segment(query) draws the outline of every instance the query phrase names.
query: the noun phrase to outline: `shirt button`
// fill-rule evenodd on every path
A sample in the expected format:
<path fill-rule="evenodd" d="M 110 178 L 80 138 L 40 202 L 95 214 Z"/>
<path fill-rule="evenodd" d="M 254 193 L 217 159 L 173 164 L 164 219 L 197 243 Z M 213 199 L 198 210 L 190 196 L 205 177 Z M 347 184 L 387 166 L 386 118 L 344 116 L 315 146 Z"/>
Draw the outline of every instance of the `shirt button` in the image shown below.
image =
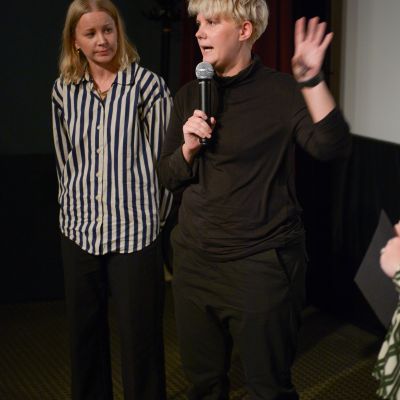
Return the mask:
<path fill-rule="evenodd" d="M 102 218 L 100 217 L 98 217 L 97 220 L 97 222 L 100 222 L 98 223 L 102 222 Z"/>
<path fill-rule="evenodd" d="M 101 129 L 101 125 L 98 125 L 97 128 L 99 131 Z"/>
<path fill-rule="evenodd" d="M 97 179 L 98 177 L 99 179 L 100 174 L 98 171 L 96 174 Z"/>
<path fill-rule="evenodd" d="M 96 197 L 96 200 L 100 200 L 101 198 L 100 194 L 99 196 L 98 194 Z"/>
<path fill-rule="evenodd" d="M 103 149 L 99 148 L 96 150 L 97 154 L 100 154 L 102 150 Z"/>

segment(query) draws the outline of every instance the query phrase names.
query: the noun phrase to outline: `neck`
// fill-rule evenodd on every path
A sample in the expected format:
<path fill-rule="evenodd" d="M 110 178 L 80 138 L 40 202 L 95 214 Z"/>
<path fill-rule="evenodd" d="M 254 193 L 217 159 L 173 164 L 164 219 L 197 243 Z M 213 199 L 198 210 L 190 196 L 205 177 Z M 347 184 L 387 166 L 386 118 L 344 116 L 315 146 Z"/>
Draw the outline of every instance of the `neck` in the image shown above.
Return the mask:
<path fill-rule="evenodd" d="M 218 69 L 216 69 L 216 73 L 221 77 L 228 77 L 237 75 L 239 73 L 250 65 L 252 61 L 251 53 L 251 49 L 246 49 L 246 51 L 244 51 L 236 58 L 235 63 L 231 66 L 222 70 L 218 71 Z"/>
<path fill-rule="evenodd" d="M 102 82 L 107 81 L 113 78 L 116 74 L 118 70 L 114 65 L 105 66 L 96 64 L 94 63 L 89 63 L 89 70 L 92 77 L 96 82 Z"/>

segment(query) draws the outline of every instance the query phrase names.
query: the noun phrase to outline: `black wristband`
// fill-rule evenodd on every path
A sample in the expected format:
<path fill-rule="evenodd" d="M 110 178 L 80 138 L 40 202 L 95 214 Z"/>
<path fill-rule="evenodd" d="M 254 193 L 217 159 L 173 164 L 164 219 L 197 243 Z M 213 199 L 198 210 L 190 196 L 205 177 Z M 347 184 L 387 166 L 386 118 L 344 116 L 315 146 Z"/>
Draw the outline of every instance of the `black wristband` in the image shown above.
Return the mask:
<path fill-rule="evenodd" d="M 310 88 L 314 87 L 324 80 L 324 75 L 322 71 L 322 69 L 317 75 L 305 81 L 299 82 L 297 82 L 298 86 L 300 89 L 305 88 Z"/>

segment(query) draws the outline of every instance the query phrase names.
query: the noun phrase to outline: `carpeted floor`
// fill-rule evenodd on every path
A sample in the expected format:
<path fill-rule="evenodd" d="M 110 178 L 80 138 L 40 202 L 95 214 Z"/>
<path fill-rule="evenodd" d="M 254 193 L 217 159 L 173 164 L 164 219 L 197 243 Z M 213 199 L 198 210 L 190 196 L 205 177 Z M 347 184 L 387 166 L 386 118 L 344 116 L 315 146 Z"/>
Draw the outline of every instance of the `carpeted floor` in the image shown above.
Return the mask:
<path fill-rule="evenodd" d="M 69 400 L 69 371 L 67 331 L 63 301 L 48 302 L 0 306 L 0 400 Z M 309 308 L 305 311 L 299 353 L 293 370 L 295 383 L 303 400 L 374 400 L 377 384 L 371 376 L 371 372 L 380 344 L 381 339 L 350 324 L 344 323 L 315 309 Z M 181 370 L 175 328 L 171 294 L 168 287 L 165 318 L 165 335 L 168 400 L 185 399 L 186 381 Z M 114 384 L 115 400 L 122 400 L 122 389 L 119 371 L 118 339 L 116 333 L 115 324 L 111 315 Z M 231 374 L 232 382 L 231 400 L 241 400 L 245 394 L 239 360 L 234 356 Z"/>

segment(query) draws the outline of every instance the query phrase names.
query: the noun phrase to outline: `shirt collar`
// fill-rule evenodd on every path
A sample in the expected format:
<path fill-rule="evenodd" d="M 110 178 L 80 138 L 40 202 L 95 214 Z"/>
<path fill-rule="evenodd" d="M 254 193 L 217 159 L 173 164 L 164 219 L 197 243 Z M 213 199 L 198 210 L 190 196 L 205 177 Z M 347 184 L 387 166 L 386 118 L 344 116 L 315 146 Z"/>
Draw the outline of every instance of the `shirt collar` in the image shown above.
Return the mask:
<path fill-rule="evenodd" d="M 261 65 L 261 62 L 259 58 L 256 54 L 252 54 L 252 58 L 251 63 L 237 74 L 233 76 L 225 77 L 221 77 L 217 75 L 214 75 L 214 79 L 220 87 L 225 87 L 230 86 L 230 85 L 239 83 L 245 80 L 252 75 L 253 71 Z"/>
<path fill-rule="evenodd" d="M 138 70 L 139 67 L 137 63 L 131 63 L 124 69 L 119 70 L 116 77 L 114 81 L 114 83 L 121 85 L 133 85 L 135 81 Z M 89 72 L 88 68 L 86 68 L 84 73 L 82 77 L 76 84 L 78 85 L 81 83 L 88 82 L 92 82 L 92 79 Z"/>

